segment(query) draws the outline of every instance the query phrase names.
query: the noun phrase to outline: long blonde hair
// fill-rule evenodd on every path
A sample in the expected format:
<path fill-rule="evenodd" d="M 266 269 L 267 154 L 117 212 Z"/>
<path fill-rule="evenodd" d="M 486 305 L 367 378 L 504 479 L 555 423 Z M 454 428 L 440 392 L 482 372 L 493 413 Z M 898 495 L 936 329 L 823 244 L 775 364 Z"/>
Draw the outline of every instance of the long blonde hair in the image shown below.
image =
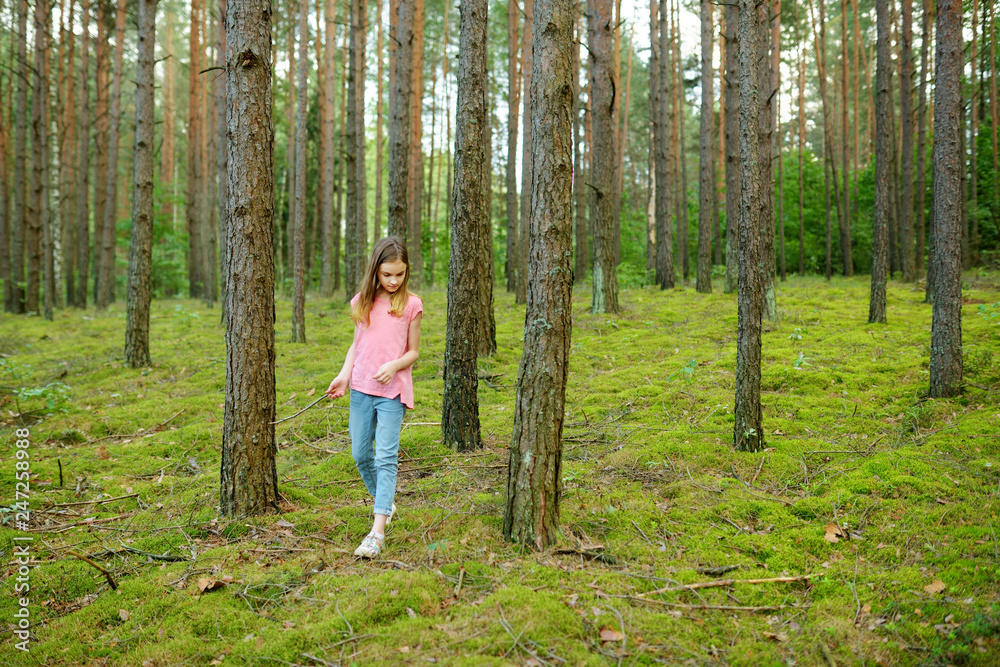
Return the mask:
<path fill-rule="evenodd" d="M 406 266 L 406 273 L 398 290 L 390 296 L 391 307 L 389 312 L 396 317 L 401 317 L 409 300 L 408 283 L 410 268 L 407 250 L 401 239 L 395 236 L 381 238 L 375 243 L 368 263 L 358 288 L 358 298 L 351 310 L 351 317 L 354 322 L 368 326 L 370 313 L 380 286 L 378 275 L 379 266 L 387 262 L 402 261 Z"/>

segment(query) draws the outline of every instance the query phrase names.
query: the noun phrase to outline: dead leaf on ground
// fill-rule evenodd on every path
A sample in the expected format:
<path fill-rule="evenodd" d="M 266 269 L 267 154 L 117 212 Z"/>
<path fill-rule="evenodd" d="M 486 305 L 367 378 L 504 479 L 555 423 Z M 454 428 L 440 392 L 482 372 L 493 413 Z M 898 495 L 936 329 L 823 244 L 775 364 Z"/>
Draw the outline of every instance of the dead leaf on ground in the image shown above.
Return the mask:
<path fill-rule="evenodd" d="M 935 579 L 932 583 L 924 587 L 924 590 L 928 593 L 933 595 L 940 593 L 945 590 L 946 586 L 941 580 Z"/>
<path fill-rule="evenodd" d="M 784 642 L 788 641 L 789 637 L 786 633 L 779 633 L 763 632 L 763 635 L 767 638 L 772 639 L 779 642 Z"/>
<path fill-rule="evenodd" d="M 315 394 L 316 390 L 317 389 L 313 388 L 307 393 L 307 396 L 311 397 L 312 396 Z"/>
<path fill-rule="evenodd" d="M 602 642 L 619 642 L 624 639 L 624 635 L 617 631 L 605 625 L 601 630 L 599 635 Z"/>
<path fill-rule="evenodd" d="M 126 621 L 129 619 L 130 615 L 128 611 L 124 609 L 119 609 L 118 615 L 122 621 Z"/>
<path fill-rule="evenodd" d="M 825 531 L 825 540 L 832 543 L 836 543 L 843 539 L 847 539 L 849 535 L 837 524 L 832 522 L 827 524 Z"/>
<path fill-rule="evenodd" d="M 282 518 L 277 521 L 275 525 L 285 528 L 294 528 L 295 524 L 289 522 Z"/>
<path fill-rule="evenodd" d="M 198 579 L 198 588 L 202 593 L 211 591 L 223 587 L 233 581 L 233 576 L 227 575 L 218 579 L 205 577 Z"/>

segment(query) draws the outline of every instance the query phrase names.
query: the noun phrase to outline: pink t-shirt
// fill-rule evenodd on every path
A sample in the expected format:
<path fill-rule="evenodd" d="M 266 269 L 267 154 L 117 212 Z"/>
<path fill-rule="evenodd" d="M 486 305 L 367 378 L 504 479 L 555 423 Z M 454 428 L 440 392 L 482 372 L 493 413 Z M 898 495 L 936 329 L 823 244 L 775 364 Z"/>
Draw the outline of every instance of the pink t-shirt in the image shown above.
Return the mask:
<path fill-rule="evenodd" d="M 423 311 L 421 298 L 411 294 L 400 318 L 390 313 L 391 303 L 388 298 L 376 298 L 371 309 L 367 328 L 363 323 L 356 324 L 354 342 L 354 364 L 351 377 L 350 388 L 370 395 L 389 398 L 399 396 L 402 403 L 408 408 L 413 409 L 414 397 L 411 367 L 400 370 L 386 386 L 373 379 L 382 364 L 401 358 L 409 349 L 408 338 L 410 322 Z M 360 296 L 356 294 L 351 301 L 352 307 Z"/>

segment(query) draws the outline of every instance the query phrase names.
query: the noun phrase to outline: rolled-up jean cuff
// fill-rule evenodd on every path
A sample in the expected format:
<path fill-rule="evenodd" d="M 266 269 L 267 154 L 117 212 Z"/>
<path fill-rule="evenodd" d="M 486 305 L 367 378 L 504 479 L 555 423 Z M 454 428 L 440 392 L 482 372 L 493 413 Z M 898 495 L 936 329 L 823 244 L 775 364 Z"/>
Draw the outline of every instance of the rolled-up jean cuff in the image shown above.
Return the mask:
<path fill-rule="evenodd" d="M 389 510 L 383 508 L 379 508 L 375 507 L 373 511 L 373 514 L 379 514 L 383 515 L 388 516 L 391 514 L 391 509 Z"/>

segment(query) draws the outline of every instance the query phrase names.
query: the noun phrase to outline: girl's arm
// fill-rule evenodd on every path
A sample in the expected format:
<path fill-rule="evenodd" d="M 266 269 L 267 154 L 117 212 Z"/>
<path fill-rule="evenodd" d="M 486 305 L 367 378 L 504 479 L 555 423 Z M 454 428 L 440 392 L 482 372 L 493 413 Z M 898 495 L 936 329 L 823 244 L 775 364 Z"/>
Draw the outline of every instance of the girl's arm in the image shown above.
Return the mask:
<path fill-rule="evenodd" d="M 345 356 L 345 360 L 342 368 L 339 374 L 331 383 L 326 393 L 331 399 L 335 399 L 344 396 L 349 386 L 354 363 L 355 346 L 353 342 Z"/>
<path fill-rule="evenodd" d="M 407 346 L 407 351 L 399 359 L 385 363 L 379 369 L 373 378 L 382 384 L 387 384 L 392 381 L 395 374 L 400 371 L 410 367 L 419 357 L 420 321 L 421 323 L 422 313 L 418 313 L 409 324 Z"/>

